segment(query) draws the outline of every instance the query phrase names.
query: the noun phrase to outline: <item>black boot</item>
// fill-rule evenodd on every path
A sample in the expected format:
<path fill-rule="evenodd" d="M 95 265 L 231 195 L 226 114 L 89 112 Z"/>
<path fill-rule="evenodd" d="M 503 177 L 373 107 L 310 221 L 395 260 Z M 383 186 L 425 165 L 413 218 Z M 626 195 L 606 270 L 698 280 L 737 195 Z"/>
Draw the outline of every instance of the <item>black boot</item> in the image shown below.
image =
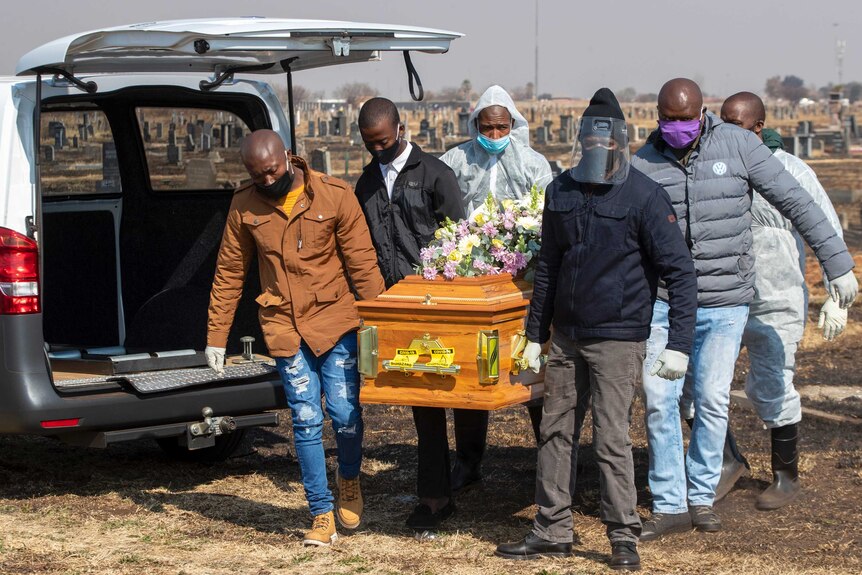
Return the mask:
<path fill-rule="evenodd" d="M 718 502 L 726 496 L 732 489 L 738 480 L 750 472 L 750 466 L 747 460 L 739 451 L 728 422 L 720 479 L 715 491 L 714 503 Z M 690 429 L 693 425 L 693 419 L 685 419 Z"/>
<path fill-rule="evenodd" d="M 765 511 L 778 509 L 793 501 L 801 493 L 801 483 L 798 476 L 798 424 L 793 424 L 771 429 L 773 483 L 757 497 L 756 509 Z"/>

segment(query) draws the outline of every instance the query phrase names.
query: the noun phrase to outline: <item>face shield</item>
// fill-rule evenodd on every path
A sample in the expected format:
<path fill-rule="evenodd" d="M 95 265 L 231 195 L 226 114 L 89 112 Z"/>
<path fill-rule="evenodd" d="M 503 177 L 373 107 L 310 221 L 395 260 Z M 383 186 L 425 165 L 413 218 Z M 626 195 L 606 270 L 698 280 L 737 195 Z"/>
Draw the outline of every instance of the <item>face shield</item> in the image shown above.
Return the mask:
<path fill-rule="evenodd" d="M 597 184 L 616 184 L 625 181 L 628 175 L 630 158 L 626 122 L 616 118 L 584 116 L 579 122 L 572 154 L 571 175 L 577 182 Z"/>

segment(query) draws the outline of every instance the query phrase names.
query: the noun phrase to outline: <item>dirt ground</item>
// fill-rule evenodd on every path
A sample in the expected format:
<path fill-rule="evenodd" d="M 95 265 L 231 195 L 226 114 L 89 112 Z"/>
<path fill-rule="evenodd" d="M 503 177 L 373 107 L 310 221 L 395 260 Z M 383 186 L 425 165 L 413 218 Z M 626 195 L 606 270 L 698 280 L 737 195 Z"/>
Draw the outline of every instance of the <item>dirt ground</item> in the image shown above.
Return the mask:
<path fill-rule="evenodd" d="M 464 575 L 486 573 L 545 575 L 605 573 L 610 550 L 598 515 L 599 491 L 589 425 L 582 438 L 577 488 L 573 509 L 578 544 L 574 559 L 525 562 L 504 561 L 491 556 L 496 543 L 522 537 L 531 525 L 536 453 L 525 408 L 513 408 L 492 413 L 484 486 L 457 499 L 458 511 L 434 540 L 416 541 L 403 523 L 415 503 L 415 438 L 409 408 L 368 405 L 366 412 L 366 459 L 363 469 L 366 516 L 360 531 L 345 533 L 333 549 L 305 549 L 299 543 L 309 520 L 296 462 L 291 455 L 289 425 L 253 432 L 244 454 L 216 466 L 168 461 L 156 445 L 146 441 L 113 446 L 103 451 L 82 449 L 35 437 L 0 437 L 0 574 L 133 574 L 172 575 L 381 574 Z M 639 546 L 646 573 L 748 573 L 752 574 L 859 573 L 862 569 L 862 415 L 858 396 L 842 399 L 820 399 L 803 405 L 846 415 L 843 423 L 806 416 L 801 427 L 801 471 L 805 492 L 795 504 L 770 514 L 754 510 L 754 498 L 770 481 L 768 431 L 751 411 L 733 404 L 731 422 L 741 449 L 751 462 L 752 472 L 717 508 L 725 527 L 718 534 L 687 533 Z M 811 318 L 799 356 L 798 386 L 847 386 L 862 391 L 862 305 L 851 309 L 851 327 L 836 343 L 823 342 L 816 331 L 816 315 L 825 296 L 816 266 L 810 264 Z M 641 403 L 636 403 L 633 433 L 640 514 L 648 516 L 650 497 L 646 484 L 647 458 Z M 334 469 L 334 441 L 328 428 L 325 439 L 330 470 Z M 746 361 L 742 354 L 733 388 L 742 389 Z M 853 241 L 858 273 L 862 267 L 862 246 Z"/>

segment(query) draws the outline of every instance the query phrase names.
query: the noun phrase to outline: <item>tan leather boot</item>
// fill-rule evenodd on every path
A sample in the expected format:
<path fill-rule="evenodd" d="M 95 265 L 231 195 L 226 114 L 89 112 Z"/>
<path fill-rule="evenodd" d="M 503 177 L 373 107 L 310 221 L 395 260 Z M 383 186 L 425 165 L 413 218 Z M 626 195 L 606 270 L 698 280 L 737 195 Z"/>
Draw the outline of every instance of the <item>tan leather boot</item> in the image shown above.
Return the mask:
<path fill-rule="evenodd" d="M 347 529 L 356 529 L 360 524 L 364 506 L 359 476 L 353 479 L 343 479 L 337 471 L 336 474 L 336 481 L 338 493 L 338 498 L 336 508 L 336 516 L 340 524 Z"/>
<path fill-rule="evenodd" d="M 338 536 L 336 532 L 334 515 L 332 511 L 315 516 L 314 515 L 312 529 L 306 533 L 303 540 L 303 545 L 310 546 L 329 546 L 337 540 Z"/>

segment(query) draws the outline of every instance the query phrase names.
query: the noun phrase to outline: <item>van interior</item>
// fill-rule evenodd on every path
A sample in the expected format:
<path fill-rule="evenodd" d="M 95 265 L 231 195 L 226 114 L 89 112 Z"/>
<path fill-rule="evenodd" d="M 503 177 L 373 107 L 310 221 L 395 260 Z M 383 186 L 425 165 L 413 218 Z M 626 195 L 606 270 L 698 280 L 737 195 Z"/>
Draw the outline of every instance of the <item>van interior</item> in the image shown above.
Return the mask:
<path fill-rule="evenodd" d="M 43 100 L 41 115 L 40 172 L 42 207 L 42 258 L 41 290 L 46 348 L 52 367 L 85 374 L 88 369 L 74 369 L 75 362 L 142 353 L 203 350 L 206 345 L 207 309 L 217 253 L 233 189 L 247 176 L 239 157 L 239 144 L 244 134 L 256 129 L 271 127 L 264 103 L 252 95 L 210 92 L 206 94 L 172 86 L 153 86 Z M 266 353 L 254 299 L 260 292 L 256 262 L 250 269 L 228 344 L 228 354 L 241 352 L 240 336 L 254 336 L 256 353 Z"/>

